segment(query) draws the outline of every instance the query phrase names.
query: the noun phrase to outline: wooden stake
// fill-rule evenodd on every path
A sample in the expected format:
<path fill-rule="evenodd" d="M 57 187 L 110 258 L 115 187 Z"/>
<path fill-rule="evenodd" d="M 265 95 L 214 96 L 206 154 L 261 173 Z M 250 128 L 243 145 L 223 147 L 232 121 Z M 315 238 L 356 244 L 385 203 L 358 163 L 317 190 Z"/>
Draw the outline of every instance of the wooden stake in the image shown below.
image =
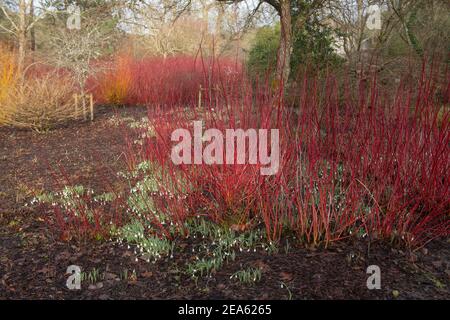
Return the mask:
<path fill-rule="evenodd" d="M 198 108 L 200 109 L 202 105 L 202 100 L 201 102 L 202 96 L 202 88 L 201 84 L 199 89 L 198 104 Z"/>
<path fill-rule="evenodd" d="M 84 120 L 87 120 L 87 116 L 86 101 L 86 96 L 84 95 L 80 96 L 82 97 L 82 102 L 83 112 L 83 116 Z"/>
<path fill-rule="evenodd" d="M 93 94 L 91 94 L 89 95 L 90 99 L 90 109 L 91 121 L 95 120 L 94 119 L 94 107 Z"/>
<path fill-rule="evenodd" d="M 76 94 L 74 94 L 75 106 L 75 117 L 78 117 L 78 95 Z"/>
<path fill-rule="evenodd" d="M 220 90 L 218 85 L 216 85 L 215 100 L 216 104 L 216 108 L 218 107 L 219 101 L 219 90 Z"/>

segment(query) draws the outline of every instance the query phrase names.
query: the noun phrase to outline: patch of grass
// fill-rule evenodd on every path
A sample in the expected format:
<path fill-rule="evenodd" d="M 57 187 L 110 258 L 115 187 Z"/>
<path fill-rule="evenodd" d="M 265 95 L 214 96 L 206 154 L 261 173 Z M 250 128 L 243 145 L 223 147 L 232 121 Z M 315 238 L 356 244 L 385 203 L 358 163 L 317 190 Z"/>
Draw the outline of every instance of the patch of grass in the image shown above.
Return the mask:
<path fill-rule="evenodd" d="M 80 275 L 81 282 L 87 281 L 91 284 L 94 284 L 101 280 L 102 276 L 99 269 L 97 268 L 93 268 L 91 271 L 87 272 L 81 272 Z"/>
<path fill-rule="evenodd" d="M 251 284 L 260 281 L 262 276 L 262 270 L 259 268 L 253 268 L 251 267 L 246 269 L 240 270 L 233 274 L 230 278 L 231 279 L 236 279 L 240 282 L 246 284 Z"/>

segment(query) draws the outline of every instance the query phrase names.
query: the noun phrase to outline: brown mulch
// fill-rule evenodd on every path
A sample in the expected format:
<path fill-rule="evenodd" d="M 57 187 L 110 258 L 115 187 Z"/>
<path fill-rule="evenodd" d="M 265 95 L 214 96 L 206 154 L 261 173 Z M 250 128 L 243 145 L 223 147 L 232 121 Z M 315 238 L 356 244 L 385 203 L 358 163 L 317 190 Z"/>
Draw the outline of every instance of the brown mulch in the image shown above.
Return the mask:
<path fill-rule="evenodd" d="M 124 168 L 124 157 L 123 128 L 111 125 L 111 116 L 140 118 L 146 115 L 145 108 L 124 108 L 113 111 L 109 108 L 103 108 L 98 112 L 96 120 L 91 123 L 73 123 L 42 134 L 28 131 L 0 128 L 0 299 L 237 299 L 450 299 L 450 250 L 448 240 L 438 240 L 429 244 L 426 248 L 413 253 L 381 243 L 373 243 L 369 249 L 364 241 L 340 243 L 324 249 L 291 248 L 287 254 L 282 247 L 279 253 L 271 255 L 262 252 L 240 253 L 234 261 L 227 264 L 211 278 L 203 278 L 196 282 L 183 273 L 186 258 L 176 252 L 173 259 L 164 259 L 154 264 L 137 260 L 132 248 L 111 242 L 98 242 L 80 243 L 59 241 L 44 221 L 46 213 L 25 205 L 38 190 L 55 190 L 56 186 L 52 173 L 58 165 L 62 165 L 71 181 L 91 187 L 97 190 L 103 188 L 99 172 L 116 172 Z M 93 285 L 83 284 L 82 290 L 74 291 L 66 289 L 66 268 L 74 264 L 82 267 L 83 271 L 99 270 L 100 276 Z M 262 281 L 252 285 L 245 285 L 230 279 L 230 275 L 237 271 L 250 266 L 263 268 Z M 380 265 L 382 290 L 368 290 L 366 286 L 366 267 L 373 264 Z M 125 269 L 129 275 L 135 271 L 136 277 L 123 278 Z"/>

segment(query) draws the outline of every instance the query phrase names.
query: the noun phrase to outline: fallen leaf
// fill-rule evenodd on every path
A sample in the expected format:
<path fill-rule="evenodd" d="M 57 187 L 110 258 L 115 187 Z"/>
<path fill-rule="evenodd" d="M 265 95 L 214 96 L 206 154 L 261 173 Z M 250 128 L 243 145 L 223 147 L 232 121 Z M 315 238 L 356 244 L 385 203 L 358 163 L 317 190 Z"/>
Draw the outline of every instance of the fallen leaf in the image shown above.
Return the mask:
<path fill-rule="evenodd" d="M 293 280 L 293 275 L 290 273 L 285 272 L 281 272 L 280 275 L 282 280 L 286 282 Z"/>
<path fill-rule="evenodd" d="M 153 273 L 150 271 L 146 271 L 142 273 L 141 272 L 141 276 L 145 278 L 149 278 L 153 276 Z"/>
<path fill-rule="evenodd" d="M 255 262 L 255 266 L 263 271 L 268 271 L 270 268 L 268 264 L 267 264 L 262 260 L 258 260 L 256 261 Z"/>

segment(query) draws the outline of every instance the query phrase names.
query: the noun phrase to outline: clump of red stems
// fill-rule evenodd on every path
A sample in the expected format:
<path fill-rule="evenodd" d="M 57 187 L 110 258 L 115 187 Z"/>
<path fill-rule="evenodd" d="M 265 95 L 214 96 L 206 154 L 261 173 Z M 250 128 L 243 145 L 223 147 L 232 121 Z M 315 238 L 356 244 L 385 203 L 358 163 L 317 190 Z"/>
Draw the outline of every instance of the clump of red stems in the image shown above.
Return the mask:
<path fill-rule="evenodd" d="M 182 106 L 165 102 L 148 109 L 149 125 L 156 135 L 146 138 L 143 145 L 133 147 L 130 142 L 128 152 L 129 165 L 132 169 L 139 161 L 148 160 L 163 169 L 159 182 L 160 194 L 154 197 L 158 212 L 167 216 L 181 229 L 185 219 L 199 215 L 238 230 L 263 226 L 270 240 L 278 240 L 284 233 L 294 232 L 301 241 L 312 245 L 325 244 L 350 237 L 382 238 L 418 247 L 437 237 L 448 236 L 450 224 L 449 216 L 450 208 L 450 150 L 449 112 L 435 99 L 433 77 L 426 74 L 424 69 L 419 82 L 410 86 L 400 85 L 395 96 L 387 96 L 378 88 L 376 76 L 354 88 L 347 82 L 342 84 L 332 76 L 322 79 L 304 77 L 297 89 L 294 105 L 286 105 L 282 87 L 274 90 L 265 83 L 250 83 L 242 76 L 239 82 L 220 82 L 201 99 Z M 171 160 L 171 133 L 178 128 L 192 129 L 193 120 L 202 120 L 205 128 L 228 129 L 280 129 L 280 170 L 275 176 L 260 175 L 260 165 L 227 165 L 189 164 L 175 165 Z"/>
<path fill-rule="evenodd" d="M 234 60 L 225 58 L 217 59 L 211 59 L 186 56 L 177 56 L 164 58 L 156 57 L 134 58 L 125 55 L 117 57 L 112 63 L 105 64 L 106 72 L 98 74 L 89 80 L 89 87 L 94 94 L 97 103 L 114 103 L 123 105 L 164 106 L 170 107 L 179 106 L 188 106 L 197 103 L 199 90 L 203 87 L 203 96 L 210 96 L 212 91 L 218 90 L 218 85 L 227 82 L 237 82 L 242 76 L 242 69 L 241 64 Z"/>

